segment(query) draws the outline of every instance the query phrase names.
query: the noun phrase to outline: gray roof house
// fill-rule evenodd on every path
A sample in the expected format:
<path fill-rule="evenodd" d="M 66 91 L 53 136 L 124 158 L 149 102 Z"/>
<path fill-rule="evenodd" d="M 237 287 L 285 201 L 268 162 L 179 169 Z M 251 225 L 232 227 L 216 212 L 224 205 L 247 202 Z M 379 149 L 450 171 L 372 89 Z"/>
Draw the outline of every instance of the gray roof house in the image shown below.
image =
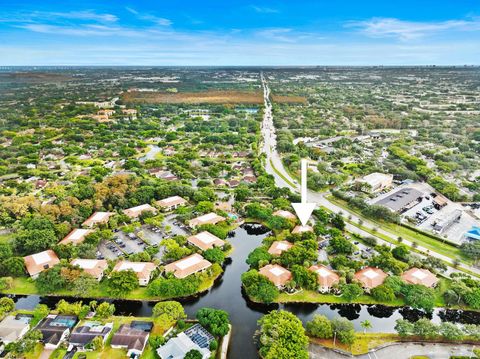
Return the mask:
<path fill-rule="evenodd" d="M 112 330 L 113 326 L 113 322 L 105 324 L 104 325 L 98 322 L 90 321 L 78 326 L 73 330 L 69 340 L 69 343 L 74 346 L 81 350 L 85 350 L 87 345 L 92 342 L 94 338 L 98 337 L 102 337 L 103 341 L 105 342 L 109 334 Z"/>

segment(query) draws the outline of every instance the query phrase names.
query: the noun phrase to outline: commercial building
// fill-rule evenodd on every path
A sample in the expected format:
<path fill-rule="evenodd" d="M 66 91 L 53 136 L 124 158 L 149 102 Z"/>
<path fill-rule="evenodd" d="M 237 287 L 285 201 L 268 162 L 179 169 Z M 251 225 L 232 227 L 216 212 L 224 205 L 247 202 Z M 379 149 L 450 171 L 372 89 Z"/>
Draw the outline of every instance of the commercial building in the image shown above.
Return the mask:
<path fill-rule="evenodd" d="M 78 229 L 73 229 L 68 235 L 59 242 L 59 244 L 63 244 L 66 245 L 71 244 L 76 245 L 82 243 L 88 235 L 94 232 L 93 230 L 89 229 L 80 229 L 76 228 Z"/>
<path fill-rule="evenodd" d="M 99 281 L 103 278 L 105 270 L 108 268 L 108 263 L 106 260 L 86 259 L 74 259 L 71 261 L 71 265 L 80 267 L 84 272 L 94 277 Z"/>
<path fill-rule="evenodd" d="M 219 238 L 207 231 L 203 231 L 195 235 L 188 237 L 187 240 L 189 243 L 199 248 L 204 251 L 208 249 L 210 249 L 214 247 L 222 247 L 225 243 L 225 241 Z"/>
<path fill-rule="evenodd" d="M 292 246 L 293 248 L 293 244 L 287 241 L 274 241 L 270 247 L 268 251 L 271 255 L 278 256 L 283 252 L 289 250 Z"/>
<path fill-rule="evenodd" d="M 173 272 L 174 276 L 178 278 L 184 278 L 190 275 L 204 270 L 208 268 L 212 265 L 209 261 L 205 259 L 199 254 L 196 253 L 191 255 L 177 261 L 171 263 L 165 266 L 165 272 Z"/>
<path fill-rule="evenodd" d="M 376 172 L 365 176 L 358 181 L 358 182 L 367 184 L 369 187 L 369 192 L 374 193 L 383 190 L 392 186 L 393 180 L 393 175 L 389 174 L 385 174 Z"/>
<path fill-rule="evenodd" d="M 195 228 L 195 227 L 207 224 L 212 224 L 214 225 L 225 220 L 225 218 L 216 214 L 216 213 L 211 212 L 211 213 L 206 214 L 193 219 L 189 221 L 189 225 L 191 228 Z"/>
<path fill-rule="evenodd" d="M 382 284 L 388 275 L 382 270 L 378 268 L 374 267 L 366 267 L 354 274 L 354 279 L 358 281 L 362 286 L 365 289 L 369 290 L 378 286 Z"/>
<path fill-rule="evenodd" d="M 123 260 L 116 263 L 112 271 L 117 272 L 122 271 L 131 270 L 136 273 L 139 281 L 139 286 L 146 286 L 149 282 L 151 278 L 152 272 L 156 269 L 156 265 L 151 262 L 132 262 Z"/>
<path fill-rule="evenodd" d="M 94 212 L 89 218 L 82 223 L 82 226 L 88 227 L 92 227 L 101 224 L 107 224 L 109 220 L 109 218 L 115 213 L 111 212 Z"/>
<path fill-rule="evenodd" d="M 449 228 L 455 223 L 459 221 L 462 215 L 462 211 L 459 209 L 457 209 L 440 218 L 437 218 L 433 224 L 433 228 L 435 232 L 441 234 L 447 230 Z"/>
<path fill-rule="evenodd" d="M 56 254 L 51 250 L 48 250 L 41 252 L 28 256 L 24 257 L 24 260 L 27 271 L 33 279 L 37 278 L 39 274 L 45 270 L 50 268 L 54 266 L 60 262 L 60 261 Z"/>
<path fill-rule="evenodd" d="M 319 291 L 324 292 L 328 292 L 334 285 L 338 283 L 340 278 L 338 274 L 323 265 L 314 265 L 309 268 L 309 270 L 315 272 L 318 277 Z"/>
<path fill-rule="evenodd" d="M 401 277 L 403 281 L 409 284 L 416 284 L 423 285 L 427 287 L 434 287 L 438 282 L 438 278 L 432 273 L 428 269 L 412 268 L 407 271 L 403 273 Z"/>
<path fill-rule="evenodd" d="M 423 193 L 420 191 L 413 188 L 404 188 L 400 189 L 375 203 L 377 205 L 381 205 L 388 208 L 394 212 L 403 213 L 417 204 L 422 200 Z"/>
<path fill-rule="evenodd" d="M 183 206 L 187 204 L 187 200 L 186 200 L 179 196 L 173 196 L 157 201 L 156 203 L 162 210 L 167 211 L 171 211 L 176 209 L 181 206 Z"/>
<path fill-rule="evenodd" d="M 138 218 L 143 212 L 148 212 L 157 213 L 157 209 L 152 206 L 149 204 L 145 204 L 141 205 L 123 210 L 123 213 L 132 219 Z"/>
<path fill-rule="evenodd" d="M 292 275 L 290 271 L 276 264 L 268 264 L 260 269 L 258 272 L 268 278 L 273 284 L 279 288 L 284 287 L 286 283 L 292 279 Z"/>

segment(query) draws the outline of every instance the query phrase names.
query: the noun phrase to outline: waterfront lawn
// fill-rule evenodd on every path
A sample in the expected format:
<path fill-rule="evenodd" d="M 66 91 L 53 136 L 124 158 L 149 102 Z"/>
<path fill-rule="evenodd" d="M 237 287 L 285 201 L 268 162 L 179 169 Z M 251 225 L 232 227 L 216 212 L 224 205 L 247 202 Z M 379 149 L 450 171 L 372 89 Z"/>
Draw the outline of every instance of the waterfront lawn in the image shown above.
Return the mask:
<path fill-rule="evenodd" d="M 340 349 L 344 351 L 352 353 L 354 355 L 360 355 L 368 353 L 368 351 L 374 348 L 387 343 L 391 343 L 395 342 L 399 340 L 399 336 L 397 334 L 383 333 L 356 333 L 355 341 L 351 346 L 341 343 L 337 340 L 334 347 L 333 343 L 333 339 L 322 339 L 314 338 L 310 337 L 310 342 L 319 345 L 329 348 L 335 348 Z"/>
<path fill-rule="evenodd" d="M 391 306 L 403 306 L 404 302 L 402 298 L 398 298 L 393 301 L 389 302 L 381 302 L 377 301 L 372 297 L 368 295 L 363 295 L 359 297 L 353 301 L 349 301 L 339 296 L 331 294 L 322 294 L 316 291 L 308 290 L 302 290 L 298 292 L 293 294 L 288 294 L 283 292 L 279 295 L 275 301 L 279 303 L 297 302 L 314 303 L 343 303 L 347 304 L 350 303 L 373 304 L 381 304 Z"/>
<path fill-rule="evenodd" d="M 54 350 L 52 354 L 51 354 L 49 359 L 62 359 L 67 352 L 66 348 L 65 348 L 62 346 L 60 346 L 60 347 Z"/>
<path fill-rule="evenodd" d="M 85 298 L 108 299 L 112 298 L 117 299 L 144 300 L 159 300 L 174 299 L 176 298 L 168 297 L 152 296 L 148 294 L 147 287 L 140 287 L 127 294 L 123 297 L 114 297 L 110 294 L 105 279 L 98 286 L 98 287 L 81 296 Z M 11 288 L 2 290 L 2 293 L 6 294 L 27 295 L 41 295 L 36 288 L 35 281 L 28 277 L 14 277 Z M 223 271 L 216 276 L 205 278 L 200 284 L 198 293 L 208 290 L 209 288 L 213 286 L 214 282 L 223 272 Z M 61 290 L 54 293 L 54 295 L 59 296 L 78 297 L 78 295 L 67 289 Z"/>

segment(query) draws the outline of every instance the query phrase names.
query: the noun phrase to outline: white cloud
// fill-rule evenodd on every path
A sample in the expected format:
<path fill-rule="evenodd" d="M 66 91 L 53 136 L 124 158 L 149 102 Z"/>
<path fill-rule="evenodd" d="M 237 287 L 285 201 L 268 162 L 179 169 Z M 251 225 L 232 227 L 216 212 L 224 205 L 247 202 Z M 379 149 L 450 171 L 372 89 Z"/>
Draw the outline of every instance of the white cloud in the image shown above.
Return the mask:
<path fill-rule="evenodd" d="M 271 14 L 274 13 L 279 13 L 279 10 L 274 8 L 260 6 L 252 5 L 251 8 L 255 11 L 259 13 Z"/>
<path fill-rule="evenodd" d="M 373 18 L 373 19 L 362 21 L 352 21 L 345 24 L 346 27 L 351 27 L 356 28 L 362 33 L 370 37 L 394 37 L 404 41 L 420 38 L 446 31 L 476 31 L 480 30 L 480 20 L 475 18 L 468 20 L 451 20 L 435 22 L 421 22 L 405 21 L 393 18 Z"/>
<path fill-rule="evenodd" d="M 172 21 L 169 19 L 163 17 L 159 17 L 154 15 L 148 14 L 143 14 L 133 8 L 127 7 L 125 9 L 136 17 L 137 19 L 154 23 L 155 24 L 161 26 L 168 26 L 172 25 Z"/>

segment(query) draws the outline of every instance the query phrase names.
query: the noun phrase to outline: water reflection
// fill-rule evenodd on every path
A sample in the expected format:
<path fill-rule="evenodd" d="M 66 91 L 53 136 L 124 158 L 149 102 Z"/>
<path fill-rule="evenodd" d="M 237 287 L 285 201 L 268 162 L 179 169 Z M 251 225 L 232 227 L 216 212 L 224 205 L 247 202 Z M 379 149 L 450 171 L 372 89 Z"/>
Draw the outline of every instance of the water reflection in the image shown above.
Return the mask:
<path fill-rule="evenodd" d="M 232 257 L 224 266 L 225 271 L 210 290 L 201 294 L 180 300 L 184 306 L 189 317 L 193 317 L 199 308 L 208 307 L 223 309 L 229 312 L 234 329 L 229 352 L 229 358 L 238 359 L 257 357 L 257 352 L 253 337 L 257 327 L 257 322 L 260 317 L 272 310 L 280 308 L 290 311 L 298 316 L 304 323 L 310 320 L 316 314 L 322 314 L 331 319 L 340 316 L 344 317 L 351 321 L 357 330 L 362 330 L 360 323 L 368 318 L 372 325 L 371 332 L 394 332 L 395 320 L 403 318 L 411 321 L 415 321 L 423 317 L 431 318 L 434 322 L 447 321 L 476 324 L 480 322 L 480 313 L 455 310 L 435 310 L 433 314 L 428 315 L 420 310 L 408 308 L 399 308 L 376 305 L 342 304 L 308 304 L 292 303 L 281 305 L 265 305 L 252 302 L 248 299 L 242 289 L 240 275 L 249 269 L 245 261 L 249 253 L 260 244 L 263 239 L 270 234 L 269 230 L 258 224 L 246 224 L 233 231 L 233 235 L 229 240 L 235 249 L 232 253 Z M 155 302 L 144 301 L 110 300 L 117 308 L 116 314 L 138 316 L 151 316 Z M 80 298 L 42 297 L 34 295 L 30 296 L 12 296 L 18 309 L 33 309 L 39 302 L 53 308 L 60 299 L 64 299 L 70 302 L 82 299 Z M 90 298 L 83 301 L 89 302 Z"/>

